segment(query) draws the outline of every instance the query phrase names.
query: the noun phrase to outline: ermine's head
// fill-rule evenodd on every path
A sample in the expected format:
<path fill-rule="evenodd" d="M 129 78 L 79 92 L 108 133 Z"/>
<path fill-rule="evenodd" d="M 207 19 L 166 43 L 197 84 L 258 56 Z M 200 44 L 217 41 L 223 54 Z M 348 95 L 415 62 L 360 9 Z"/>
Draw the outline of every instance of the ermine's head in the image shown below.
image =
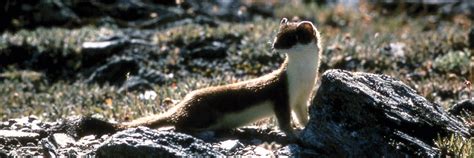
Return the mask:
<path fill-rule="evenodd" d="M 309 21 L 294 22 L 290 22 L 285 18 L 283 18 L 280 23 L 279 30 L 274 40 L 273 44 L 273 48 L 278 52 L 282 53 L 286 53 L 290 55 L 298 52 L 305 53 L 309 51 L 316 53 L 319 53 L 321 49 L 319 44 L 320 40 L 320 36 L 318 31 L 314 25 Z"/>

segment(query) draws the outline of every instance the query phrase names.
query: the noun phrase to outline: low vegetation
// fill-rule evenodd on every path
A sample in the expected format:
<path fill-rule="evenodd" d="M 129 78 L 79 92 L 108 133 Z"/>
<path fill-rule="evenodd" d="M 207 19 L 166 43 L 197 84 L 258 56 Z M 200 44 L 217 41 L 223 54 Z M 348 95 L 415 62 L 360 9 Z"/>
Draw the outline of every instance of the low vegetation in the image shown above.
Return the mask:
<path fill-rule="evenodd" d="M 258 76 L 276 69 L 282 60 L 282 56 L 271 52 L 272 38 L 275 34 L 281 17 L 313 20 L 322 34 L 324 48 L 321 73 L 333 68 L 386 74 L 398 78 L 409 85 L 432 102 L 439 104 L 446 108 L 461 100 L 471 98 L 472 89 L 466 81 L 474 81 L 472 65 L 472 53 L 468 42 L 472 21 L 464 15 L 441 16 L 436 14 L 414 15 L 400 11 L 388 14 L 380 8 L 364 4 L 357 8 L 347 9 L 342 6 L 324 7 L 313 4 L 296 4 L 276 7 L 275 18 L 259 19 L 244 23 L 236 23 L 224 22 L 216 27 L 193 24 L 181 25 L 162 30 L 143 30 L 140 38 L 155 46 L 149 51 L 157 53 L 154 59 L 161 63 L 145 65 L 159 70 L 174 77 L 164 83 L 153 87 L 156 97 L 149 98 L 143 97 L 143 92 L 129 91 L 118 93 L 118 87 L 110 84 L 84 83 L 90 73 L 89 69 L 84 69 L 82 43 L 88 41 L 96 41 L 102 38 L 127 34 L 131 30 L 110 26 L 87 26 L 69 29 L 61 28 L 38 28 L 13 32 L 3 32 L 0 38 L 0 54 L 12 54 L 9 59 L 1 59 L 5 64 L 0 64 L 0 115 L 2 121 L 28 115 L 35 115 L 44 120 L 53 121 L 73 115 L 97 115 L 117 121 L 123 121 L 149 114 L 162 112 L 174 102 L 179 100 L 190 91 L 198 88 L 234 82 Z M 198 59 L 184 62 L 181 55 L 183 47 L 201 41 L 220 41 L 229 39 L 225 58 L 214 60 Z M 447 155 L 458 155 L 462 157 L 472 157 L 474 152 L 472 139 L 466 140 L 454 135 L 450 137 L 434 140 L 438 147 Z M 44 67 L 23 61 L 20 53 L 27 55 L 48 54 L 52 67 Z M 183 68 L 189 75 L 179 75 Z"/>

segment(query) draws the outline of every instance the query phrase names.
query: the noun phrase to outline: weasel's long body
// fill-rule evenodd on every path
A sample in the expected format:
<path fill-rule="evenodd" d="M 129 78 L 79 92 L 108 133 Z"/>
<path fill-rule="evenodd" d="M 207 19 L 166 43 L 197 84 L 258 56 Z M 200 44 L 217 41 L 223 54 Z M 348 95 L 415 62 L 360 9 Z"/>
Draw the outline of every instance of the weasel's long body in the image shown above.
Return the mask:
<path fill-rule="evenodd" d="M 140 126 L 146 126 L 154 128 L 165 126 L 174 126 L 179 130 L 192 131 L 211 130 L 230 129 L 242 126 L 256 121 L 263 118 L 275 115 L 278 121 L 280 129 L 286 133 L 293 135 L 293 130 L 291 127 L 291 112 L 293 111 L 300 125 L 305 125 L 308 121 L 307 103 L 310 97 L 317 78 L 317 74 L 320 62 L 321 50 L 319 33 L 312 23 L 307 21 L 297 22 L 288 22 L 285 17 L 281 22 L 279 31 L 273 43 L 273 48 L 278 52 L 286 54 L 286 59 L 280 68 L 271 73 L 258 78 L 237 83 L 215 87 L 206 88 L 194 91 L 190 93 L 179 103 L 164 114 L 145 117 L 131 122 L 120 124 L 119 128 L 126 128 Z"/>

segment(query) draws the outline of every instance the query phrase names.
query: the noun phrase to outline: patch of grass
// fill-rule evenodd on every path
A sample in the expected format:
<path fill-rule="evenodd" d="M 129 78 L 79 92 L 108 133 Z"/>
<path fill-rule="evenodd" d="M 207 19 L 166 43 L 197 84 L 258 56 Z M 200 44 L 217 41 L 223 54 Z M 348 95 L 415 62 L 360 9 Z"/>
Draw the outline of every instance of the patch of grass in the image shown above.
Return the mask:
<path fill-rule="evenodd" d="M 433 67 L 437 70 L 443 72 L 453 72 L 459 74 L 465 74 L 469 71 L 470 57 L 470 51 L 466 49 L 465 51 L 451 51 L 444 55 L 439 57 L 434 60 Z"/>
<path fill-rule="evenodd" d="M 173 83 L 167 86 L 159 86 L 153 87 L 157 94 L 156 98 L 149 100 L 139 99 L 140 92 L 131 92 L 117 93 L 118 89 L 117 87 L 107 85 L 101 86 L 94 84 L 86 84 L 79 82 L 68 84 L 61 82 L 51 84 L 40 82 L 34 82 L 23 80 L 4 80 L 0 89 L 0 94 L 10 94 L 0 96 L 0 98 L 5 108 L 0 108 L 0 119 L 4 121 L 10 118 L 16 118 L 31 115 L 35 115 L 45 120 L 53 121 L 73 115 L 88 115 L 97 114 L 112 120 L 122 121 L 165 111 L 170 105 L 168 100 L 179 100 L 192 90 L 206 87 L 214 85 L 221 85 L 230 82 L 237 82 L 238 79 L 233 78 L 229 76 L 220 76 L 221 79 L 212 80 L 208 79 L 198 79 L 190 78 L 178 83 Z"/>
<path fill-rule="evenodd" d="M 3 33 L 0 39 L 0 50 L 5 50 L 9 45 L 20 46 L 26 46 L 35 47 L 41 53 L 60 53 L 61 55 L 65 55 L 69 53 L 79 53 L 80 51 L 82 42 L 87 41 L 94 40 L 98 38 L 103 37 L 107 35 L 111 35 L 114 31 L 109 28 L 105 28 L 99 29 L 95 27 L 90 26 L 77 29 L 53 28 L 39 28 L 32 30 L 21 30 L 17 32 L 7 32 Z M 50 51 L 52 50 L 61 48 L 62 51 Z"/>
<path fill-rule="evenodd" d="M 446 137 L 440 137 L 435 141 L 435 145 L 441 150 L 441 154 L 445 156 L 454 157 L 466 158 L 470 157 L 474 157 L 474 138 L 466 139 L 458 135 L 454 134 L 453 135 Z"/>

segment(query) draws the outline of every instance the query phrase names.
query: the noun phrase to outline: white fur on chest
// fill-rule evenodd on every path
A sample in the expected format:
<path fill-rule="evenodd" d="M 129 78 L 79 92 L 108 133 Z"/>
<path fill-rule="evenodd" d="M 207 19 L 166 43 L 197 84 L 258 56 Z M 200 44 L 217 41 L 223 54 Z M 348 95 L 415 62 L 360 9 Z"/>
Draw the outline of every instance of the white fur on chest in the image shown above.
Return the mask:
<path fill-rule="evenodd" d="M 287 53 L 288 57 L 288 65 L 287 69 L 288 85 L 290 106 L 294 109 L 294 106 L 306 106 L 308 100 L 314 87 L 317 76 L 317 72 L 319 67 L 319 51 L 316 45 L 311 45 L 303 46 L 299 45 L 292 49 Z M 302 103 L 304 105 L 298 105 Z"/>

